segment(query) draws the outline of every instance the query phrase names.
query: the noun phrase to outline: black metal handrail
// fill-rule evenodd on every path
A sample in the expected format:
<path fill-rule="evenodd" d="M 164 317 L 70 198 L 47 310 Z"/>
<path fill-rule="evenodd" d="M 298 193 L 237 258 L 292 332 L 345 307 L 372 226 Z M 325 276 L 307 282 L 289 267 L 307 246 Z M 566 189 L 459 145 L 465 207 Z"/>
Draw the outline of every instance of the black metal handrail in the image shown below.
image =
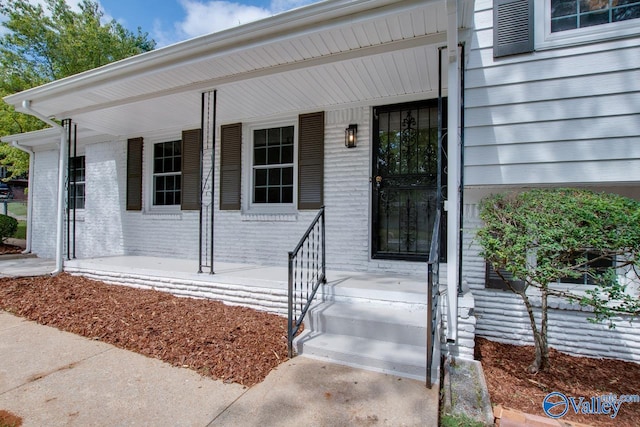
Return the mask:
<path fill-rule="evenodd" d="M 293 358 L 293 339 L 299 330 L 305 316 L 316 294 L 318 288 L 322 283 L 326 283 L 325 221 L 325 209 L 323 205 L 319 212 L 293 251 L 288 253 L 288 357 Z"/>
<path fill-rule="evenodd" d="M 431 373 L 434 356 L 434 349 L 437 327 L 437 316 L 439 297 L 439 275 L 440 243 L 440 231 L 441 211 L 437 208 L 436 216 L 433 227 L 428 264 L 428 278 L 427 301 L 427 339 L 426 370 L 426 383 L 428 388 L 432 388 Z"/>

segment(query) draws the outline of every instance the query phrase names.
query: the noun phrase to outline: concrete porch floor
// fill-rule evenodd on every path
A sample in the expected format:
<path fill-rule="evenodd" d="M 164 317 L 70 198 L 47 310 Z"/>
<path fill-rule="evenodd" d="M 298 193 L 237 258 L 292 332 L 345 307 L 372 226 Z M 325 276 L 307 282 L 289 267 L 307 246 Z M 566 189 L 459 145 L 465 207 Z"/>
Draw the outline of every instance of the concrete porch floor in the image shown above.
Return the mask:
<path fill-rule="evenodd" d="M 215 264 L 215 274 L 209 274 L 206 268 L 204 273 L 198 273 L 198 261 L 160 257 L 140 256 L 114 256 L 65 261 L 65 271 L 74 274 L 80 274 L 108 282 L 168 291 L 178 295 L 220 299 L 232 304 L 241 304 L 281 314 L 286 314 L 286 306 L 288 271 L 286 267 L 280 267 L 220 262 Z M 320 289 L 317 297 L 319 301 L 332 301 L 351 302 L 361 300 L 403 307 L 417 310 L 426 308 L 426 265 L 423 277 L 406 275 L 363 272 L 327 271 L 327 284 Z"/>

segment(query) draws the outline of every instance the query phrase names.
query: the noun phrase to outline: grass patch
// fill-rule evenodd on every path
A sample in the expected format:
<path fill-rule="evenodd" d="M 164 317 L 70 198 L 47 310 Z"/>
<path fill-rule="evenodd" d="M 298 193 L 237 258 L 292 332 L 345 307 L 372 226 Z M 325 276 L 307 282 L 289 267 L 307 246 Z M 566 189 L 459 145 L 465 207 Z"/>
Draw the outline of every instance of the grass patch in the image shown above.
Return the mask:
<path fill-rule="evenodd" d="M 9 202 L 8 204 L 7 202 L 8 208 L 8 212 L 10 216 L 26 216 L 27 214 L 27 207 L 26 203 L 16 202 Z"/>
<path fill-rule="evenodd" d="M 484 424 L 468 417 L 463 415 L 457 415 L 441 414 L 440 427 L 484 427 Z"/>
<path fill-rule="evenodd" d="M 17 230 L 13 237 L 17 239 L 26 239 L 26 232 L 27 226 L 26 221 L 20 220 L 18 222 Z"/>

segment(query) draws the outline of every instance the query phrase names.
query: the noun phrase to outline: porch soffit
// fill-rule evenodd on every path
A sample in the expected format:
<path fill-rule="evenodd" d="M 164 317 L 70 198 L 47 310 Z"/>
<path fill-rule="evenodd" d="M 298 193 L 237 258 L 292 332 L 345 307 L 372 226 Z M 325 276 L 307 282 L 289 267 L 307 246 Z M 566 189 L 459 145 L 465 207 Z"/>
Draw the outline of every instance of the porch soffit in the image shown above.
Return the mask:
<path fill-rule="evenodd" d="M 105 79 L 96 84 L 50 97 L 44 91 L 41 97 L 33 100 L 33 108 L 51 117 L 64 118 L 70 117 L 81 126 L 116 135 L 126 135 L 166 127 L 184 126 L 198 122 L 200 113 L 200 92 L 216 88 L 219 94 L 218 109 L 219 122 L 225 122 L 344 105 L 387 98 L 434 93 L 438 85 L 437 48 L 446 42 L 446 11 L 444 2 L 412 1 L 378 8 L 368 13 L 347 16 L 292 34 L 279 34 L 267 40 L 256 40 L 229 50 L 217 51 L 111 80 Z"/>

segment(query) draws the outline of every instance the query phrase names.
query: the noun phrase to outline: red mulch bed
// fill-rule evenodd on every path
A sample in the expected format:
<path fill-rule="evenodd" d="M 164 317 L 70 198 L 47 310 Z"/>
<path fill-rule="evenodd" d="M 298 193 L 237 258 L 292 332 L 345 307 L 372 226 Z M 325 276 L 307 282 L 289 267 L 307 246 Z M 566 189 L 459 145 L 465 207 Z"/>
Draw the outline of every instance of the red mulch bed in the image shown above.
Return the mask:
<path fill-rule="evenodd" d="M 21 247 L 7 244 L 5 243 L 0 243 L 0 255 L 13 254 L 19 254 L 24 250 Z"/>
<path fill-rule="evenodd" d="M 575 357 L 550 349 L 551 368 L 547 371 L 529 375 L 527 368 L 532 362 L 534 354 L 533 347 L 503 344 L 477 337 L 476 342 L 476 358 L 481 361 L 492 403 L 529 413 L 546 417 L 542 409 L 542 401 L 548 393 L 556 391 L 564 394 L 568 397 L 583 397 L 587 400 L 592 397 L 612 394 L 617 395 L 640 395 L 640 364 L 616 360 Z M 623 403 L 616 418 L 612 419 L 607 415 L 576 415 L 572 409 L 559 420 L 578 422 L 595 426 L 640 427 L 640 403 Z"/>
<path fill-rule="evenodd" d="M 22 424 L 22 419 L 14 414 L 5 410 L 0 410 L 0 427 L 20 427 Z"/>
<path fill-rule="evenodd" d="M 0 309 L 37 322 L 101 341 L 182 367 L 187 367 L 212 378 L 250 386 L 262 381 L 271 370 L 287 359 L 287 321 L 283 317 L 243 307 L 229 306 L 217 301 L 176 297 L 164 292 L 138 289 L 124 286 L 109 285 L 82 277 L 62 274 L 55 277 L 42 276 L 32 278 L 0 279 Z"/>

